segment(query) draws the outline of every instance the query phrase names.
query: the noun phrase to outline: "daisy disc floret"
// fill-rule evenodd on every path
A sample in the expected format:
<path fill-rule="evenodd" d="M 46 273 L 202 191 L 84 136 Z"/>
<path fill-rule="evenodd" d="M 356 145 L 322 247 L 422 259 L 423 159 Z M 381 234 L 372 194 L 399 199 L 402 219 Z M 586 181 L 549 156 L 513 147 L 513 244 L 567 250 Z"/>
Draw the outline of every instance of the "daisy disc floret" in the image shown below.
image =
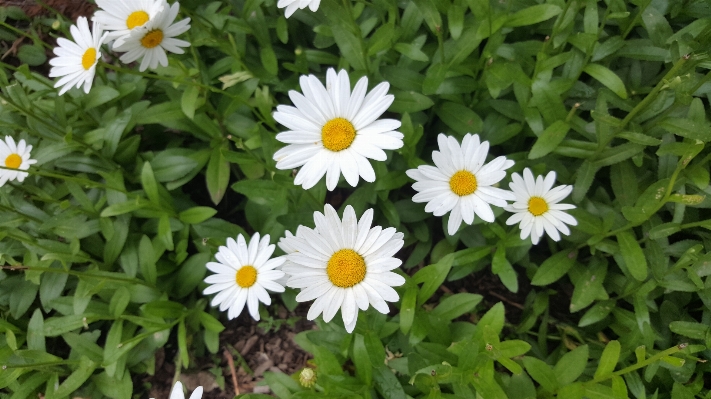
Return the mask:
<path fill-rule="evenodd" d="M 77 24 L 70 27 L 70 31 L 74 41 L 63 38 L 57 38 L 57 45 L 52 52 L 57 56 L 49 61 L 52 66 L 48 77 L 62 77 L 54 84 L 55 89 L 61 87 L 59 95 L 63 95 L 67 91 L 73 87 L 79 88 L 83 84 L 84 93 L 89 93 L 94 79 L 97 63 L 101 56 L 100 48 L 106 37 L 102 32 L 100 24 L 95 21 L 90 31 L 86 17 L 78 17 Z"/>
<path fill-rule="evenodd" d="M 419 203 L 426 202 L 425 211 L 440 217 L 451 211 L 448 223 L 448 235 L 455 234 L 463 221 L 471 226 L 475 214 L 483 220 L 491 223 L 495 220 L 491 205 L 505 207 L 508 200 L 514 200 L 513 193 L 493 186 L 506 176 L 505 170 L 513 166 L 514 162 L 503 156 L 499 156 L 487 164 L 486 159 L 489 149 L 489 141 L 480 142 L 479 135 L 465 134 L 461 144 L 453 137 L 438 134 L 439 151 L 433 151 L 432 156 L 435 166 L 423 165 L 407 171 L 407 175 L 416 181 L 412 188 L 419 192 L 412 199 Z"/>
<path fill-rule="evenodd" d="M 165 0 L 96 0 L 96 3 L 99 8 L 95 13 L 92 20 L 101 23 L 104 29 L 109 32 L 106 40 L 111 41 L 115 40 L 114 46 L 120 46 L 128 35 L 132 30 L 143 26 L 152 19 L 168 5 Z"/>
<path fill-rule="evenodd" d="M 274 281 L 284 277 L 284 272 L 275 269 L 279 267 L 284 263 L 285 259 L 281 257 L 270 259 L 275 249 L 275 245 L 269 243 L 270 236 L 266 235 L 260 240 L 260 233 L 255 233 L 248 245 L 242 234 L 238 235 L 237 240 L 228 237 L 226 246 L 220 246 L 215 257 L 218 262 L 208 262 L 206 266 L 211 271 L 216 273 L 205 278 L 206 283 L 211 284 L 202 292 L 206 295 L 217 293 L 211 302 L 212 306 L 218 306 L 221 311 L 228 310 L 228 318 L 233 319 L 240 315 L 246 304 L 250 314 L 256 321 L 260 320 L 258 309 L 258 302 L 271 305 L 271 299 L 267 291 L 284 292 L 284 287 Z"/>
<path fill-rule="evenodd" d="M 178 54 L 184 54 L 182 47 L 190 46 L 189 42 L 174 38 L 190 29 L 190 17 L 174 23 L 179 11 L 180 5 L 176 2 L 169 7 L 165 7 L 153 18 L 140 27 L 135 28 L 126 36 L 121 44 L 115 46 L 114 50 L 125 53 L 120 58 L 121 62 L 128 63 L 141 59 L 139 71 L 144 71 L 148 68 L 153 69 L 157 68 L 159 64 L 163 66 L 168 66 L 166 51 Z"/>
<path fill-rule="evenodd" d="M 30 158 L 30 153 L 32 149 L 32 145 L 27 145 L 23 138 L 17 144 L 11 136 L 6 136 L 4 141 L 0 139 L 0 165 L 8 169 L 0 169 L 0 188 L 8 181 L 17 180 L 22 183 L 29 173 L 23 171 L 28 170 L 30 165 L 34 164 L 38 161 Z"/>
<path fill-rule="evenodd" d="M 386 161 L 387 157 L 383 150 L 394 150 L 403 147 L 403 134 L 397 131 L 402 123 L 392 119 L 378 119 L 393 102 L 395 96 L 386 94 L 390 85 L 386 82 L 380 83 L 367 96 L 368 77 L 362 77 L 351 91 L 349 76 L 343 69 L 337 75 L 334 69 L 328 69 L 326 88 L 315 75 L 301 76 L 300 83 L 303 94 L 290 90 L 289 95 L 295 106 L 279 105 L 274 115 L 275 119 L 290 130 L 277 134 L 276 139 L 288 145 L 274 153 L 277 169 L 290 169 L 301 167 L 293 182 L 309 190 L 325 175 L 328 190 L 334 190 L 342 173 L 348 183 L 355 188 L 361 176 L 367 182 L 375 181 L 375 173 L 368 160 Z"/>
<path fill-rule="evenodd" d="M 393 287 L 405 284 L 405 278 L 391 271 L 401 266 L 402 261 L 393 257 L 404 245 L 403 234 L 398 232 L 393 228 L 371 227 L 373 216 L 373 209 L 368 209 L 358 221 L 354 209 L 350 205 L 345 208 L 342 221 L 331 205 L 326 205 L 324 213 L 314 212 L 315 229 L 304 228 L 298 235 L 285 239 L 295 251 L 287 255 L 288 262 L 282 268 L 290 277 L 287 283 L 289 287 L 302 289 L 295 299 L 300 302 L 315 300 L 306 316 L 311 321 L 323 313 L 324 321 L 329 322 L 340 309 L 346 330 L 352 332 L 356 323 L 358 309 L 365 310 L 371 305 L 381 313 L 387 313 L 389 309 L 385 301 L 394 302 L 400 299 Z"/>
<path fill-rule="evenodd" d="M 321 0 L 279 0 L 277 4 L 277 8 L 285 8 L 285 17 L 288 18 L 298 9 L 303 9 L 308 6 L 311 11 L 316 12 L 320 4 Z"/>
<path fill-rule="evenodd" d="M 512 225 L 518 223 L 521 230 L 520 239 L 525 239 L 530 235 L 533 244 L 537 244 L 545 233 L 555 241 L 559 241 L 561 237 L 559 232 L 569 236 L 570 231 L 567 225 L 577 226 L 577 219 L 563 211 L 573 209 L 575 205 L 558 203 L 572 192 L 573 187 L 569 185 L 560 186 L 553 188 L 556 176 L 553 170 L 544 177 L 540 175 L 535 178 L 530 169 L 526 168 L 523 172 L 523 177 L 516 173 L 512 173 L 512 181 L 509 186 L 515 196 L 515 202 L 505 208 L 507 211 L 515 213 L 506 220 L 506 225 Z"/>

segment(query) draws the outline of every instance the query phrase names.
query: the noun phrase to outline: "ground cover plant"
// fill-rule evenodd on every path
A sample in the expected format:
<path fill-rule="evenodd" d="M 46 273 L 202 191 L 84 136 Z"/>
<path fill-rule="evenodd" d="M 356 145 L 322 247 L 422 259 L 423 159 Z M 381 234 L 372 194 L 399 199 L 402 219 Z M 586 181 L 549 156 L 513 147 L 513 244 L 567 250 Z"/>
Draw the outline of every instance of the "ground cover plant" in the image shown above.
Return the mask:
<path fill-rule="evenodd" d="M 291 375 L 272 370 L 263 374 L 271 393 L 242 393 L 242 398 L 638 398 L 711 398 L 708 362 L 711 343 L 711 192 L 709 187 L 711 63 L 711 7 L 706 1 L 624 0 L 334 0 L 128 1 L 120 3 L 96 0 L 101 12 L 72 19 L 38 0 L 47 13 L 30 18 L 17 6 L 0 5 L 0 332 L 0 397 L 148 398 L 144 377 L 171 363 L 176 376 L 222 354 L 225 325 L 241 314 L 277 330 L 296 320 L 314 320 L 316 326 L 292 338 L 310 357 Z M 214 367 L 223 391 L 229 391 L 229 368 Z M 478 290 L 482 280 L 495 281 L 504 291 Z M 247 368 L 237 350 L 230 359 Z M 288 309 L 288 321 L 276 306 Z"/>

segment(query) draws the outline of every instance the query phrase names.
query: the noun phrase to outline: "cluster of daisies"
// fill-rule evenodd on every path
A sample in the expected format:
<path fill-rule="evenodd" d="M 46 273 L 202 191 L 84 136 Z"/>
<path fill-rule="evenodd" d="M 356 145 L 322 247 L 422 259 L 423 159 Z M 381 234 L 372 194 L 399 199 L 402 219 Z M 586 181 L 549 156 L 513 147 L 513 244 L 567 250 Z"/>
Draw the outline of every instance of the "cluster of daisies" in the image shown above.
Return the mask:
<path fill-rule="evenodd" d="M 54 88 L 60 88 L 60 96 L 73 87 L 83 87 L 85 94 L 90 91 L 98 62 L 101 57 L 101 46 L 106 43 L 114 52 L 123 53 L 120 57 L 121 62 L 128 63 L 140 60 L 139 71 L 144 71 L 148 68 L 155 69 L 159 65 L 168 66 L 166 51 L 178 54 L 184 54 L 183 47 L 189 47 L 189 42 L 174 38 L 190 29 L 189 17 L 175 23 L 180 7 L 178 2 L 169 5 L 166 0 L 95 0 L 99 8 L 92 18 L 91 30 L 87 18 L 79 17 L 76 24 L 70 27 L 70 32 L 74 41 L 59 37 L 57 41 L 58 46 L 54 50 L 56 57 L 50 60 L 50 77 L 60 77 Z"/>
<path fill-rule="evenodd" d="M 387 302 L 398 302 L 399 296 L 393 288 L 405 284 L 405 279 L 395 271 L 403 262 L 394 256 L 404 244 L 403 234 L 392 228 L 373 227 L 373 209 L 368 209 L 359 219 L 352 206 L 347 206 L 341 219 L 332 205 L 325 204 L 324 212 L 314 212 L 314 228 L 299 226 L 294 235 L 289 232 L 277 243 L 285 255 L 272 259 L 275 248 L 268 235 L 263 237 L 256 233 L 249 242 L 241 235 L 219 248 L 215 262 L 209 262 L 206 268 L 215 273 L 204 280 L 209 284 L 203 294 L 216 294 L 211 303 L 235 319 L 246 306 L 252 318 L 259 320 L 259 302 L 269 305 L 271 301 L 268 291 L 283 292 L 286 286 L 301 290 L 295 299 L 300 302 L 314 301 L 306 316 L 310 321 L 322 314 L 325 322 L 330 322 L 340 310 L 345 329 L 350 333 L 354 330 L 359 309 L 365 311 L 371 306 L 383 314 L 389 311 Z M 294 106 L 279 105 L 273 117 L 288 129 L 275 137 L 287 145 L 274 154 L 277 168 L 289 170 L 300 167 L 293 182 L 308 190 L 325 177 L 327 190 L 335 190 L 341 176 L 352 186 L 356 187 L 360 178 L 371 183 L 377 178 L 368 159 L 386 161 L 386 151 L 403 147 L 403 134 L 397 131 L 402 123 L 392 119 L 378 119 L 394 101 L 387 82 L 380 83 L 368 92 L 368 77 L 360 78 L 352 90 L 347 72 L 328 69 L 325 87 L 315 75 L 301 76 L 300 83 L 303 93 L 289 91 Z M 451 235 L 456 234 L 462 222 L 471 225 L 476 216 L 489 223 L 495 220 L 494 205 L 514 214 L 505 222 L 509 225 L 519 223 L 522 240 L 530 236 L 535 245 L 545 233 L 558 242 L 561 233 L 570 234 L 569 226 L 578 222 L 565 211 L 575 206 L 558 203 L 572 192 L 572 186 L 554 186 L 555 172 L 535 177 L 529 168 L 511 175 L 510 191 L 497 187 L 514 163 L 502 155 L 488 162 L 489 142 L 480 140 L 478 135 L 466 134 L 460 143 L 455 137 L 438 134 L 438 150 L 431 153 L 435 166 L 425 165 L 407 171 L 407 175 L 414 180 L 415 202 L 426 203 L 425 211 L 440 217 L 450 212 L 447 231 Z"/>

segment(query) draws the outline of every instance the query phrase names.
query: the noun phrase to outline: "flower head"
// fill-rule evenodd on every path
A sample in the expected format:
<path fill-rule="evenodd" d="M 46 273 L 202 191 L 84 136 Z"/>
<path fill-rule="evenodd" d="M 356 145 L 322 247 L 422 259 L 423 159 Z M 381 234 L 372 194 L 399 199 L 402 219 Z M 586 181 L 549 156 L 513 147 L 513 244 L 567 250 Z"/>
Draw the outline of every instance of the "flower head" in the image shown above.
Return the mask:
<path fill-rule="evenodd" d="M 533 244 L 537 244 L 545 231 L 554 241 L 560 241 L 560 232 L 569 236 L 570 231 L 566 224 L 573 226 L 577 225 L 577 219 L 563 211 L 576 208 L 574 205 L 558 203 L 572 192 L 573 187 L 568 185 L 559 186 L 554 188 L 556 174 L 553 170 L 544 177 L 540 175 L 535 179 L 530 169 L 526 168 L 523 172 L 523 178 L 517 173 L 512 173 L 512 181 L 509 185 L 515 196 L 515 202 L 505 208 L 507 211 L 515 213 L 506 221 L 507 226 L 518 223 L 521 230 L 520 239 L 525 239 L 530 235 Z"/>
<path fill-rule="evenodd" d="M 63 94 L 74 86 L 78 88 L 83 84 L 85 93 L 89 93 L 93 82 L 97 63 L 101 56 L 100 48 L 106 37 L 102 32 L 100 24 L 94 21 L 91 32 L 86 17 L 79 17 L 76 25 L 72 25 L 70 29 L 74 42 L 64 38 L 57 38 L 58 46 L 52 51 L 58 56 L 50 60 L 51 69 L 48 77 L 63 77 L 55 83 L 55 88 L 62 87 L 58 95 Z"/>
<path fill-rule="evenodd" d="M 312 368 L 306 367 L 300 372 L 299 377 L 299 381 L 302 386 L 306 388 L 310 388 L 314 386 L 316 382 L 317 378 L 316 372 Z"/>
<path fill-rule="evenodd" d="M 174 38 L 190 29 L 190 17 L 173 24 L 179 12 L 180 5 L 177 1 L 170 7 L 166 7 L 153 18 L 149 20 L 143 25 L 132 30 L 124 38 L 123 42 L 115 46 L 114 50 L 125 53 L 119 59 L 126 64 L 142 58 L 139 70 L 144 71 L 148 68 L 155 69 L 159 65 L 168 66 L 166 51 L 182 55 L 185 51 L 180 47 L 189 47 L 190 43 Z"/>
<path fill-rule="evenodd" d="M 102 25 L 105 30 L 109 32 L 107 37 L 107 41 L 115 40 L 115 46 L 120 46 L 131 31 L 136 28 L 141 27 L 152 19 L 168 5 L 165 0 L 96 0 L 96 3 L 99 8 L 95 13 L 92 19 Z"/>
<path fill-rule="evenodd" d="M 32 145 L 27 145 L 24 139 L 21 139 L 17 145 L 11 136 L 6 136 L 4 141 L 0 139 L 0 165 L 7 169 L 0 169 L 0 188 L 8 181 L 17 180 L 22 183 L 28 175 L 28 172 L 21 172 L 28 170 L 29 166 L 38 162 L 30 157 L 30 153 L 32 149 Z"/>
<path fill-rule="evenodd" d="M 396 131 L 401 125 L 399 121 L 391 119 L 378 119 L 394 100 L 394 96 L 386 94 L 390 85 L 386 82 L 381 83 L 366 95 L 368 81 L 367 77 L 360 78 L 351 92 L 348 74 L 342 69 L 337 75 L 334 69 L 328 69 L 326 87 L 313 75 L 301 76 L 300 84 L 304 94 L 290 90 L 289 95 L 295 107 L 282 105 L 278 106 L 273 118 L 290 130 L 277 134 L 276 139 L 288 145 L 273 154 L 278 169 L 291 169 L 302 166 L 295 178 L 294 183 L 308 189 L 312 187 L 325 175 L 328 190 L 334 190 L 342 173 L 348 183 L 355 188 L 360 177 L 369 182 L 375 181 L 375 173 L 367 158 L 384 161 L 388 158 L 383 150 L 393 150 L 403 147 L 403 134 Z"/>
<path fill-rule="evenodd" d="M 418 193 L 413 198 L 413 202 L 427 202 L 425 212 L 431 212 L 436 216 L 441 216 L 451 211 L 448 223 L 448 235 L 455 234 L 463 221 L 467 224 L 473 224 L 475 214 L 485 221 L 494 222 L 494 214 L 490 205 L 505 207 L 507 204 L 506 200 L 514 200 L 513 193 L 492 186 L 507 176 L 505 171 L 515 163 L 501 155 L 490 162 L 486 163 L 489 146 L 488 140 L 480 143 L 479 135 L 465 134 L 461 145 L 454 137 L 439 134 L 438 139 L 439 151 L 433 151 L 432 156 L 435 166 L 423 165 L 407 171 L 407 175 L 417 181 L 412 186 Z"/>
<path fill-rule="evenodd" d="M 202 292 L 206 295 L 218 293 L 211 302 L 212 306 L 218 306 L 221 311 L 229 309 L 227 318 L 232 319 L 240 315 L 246 303 L 250 314 L 255 320 L 260 320 L 258 305 L 260 301 L 269 306 L 272 301 L 266 290 L 277 292 L 284 292 L 284 287 L 274 281 L 284 276 L 284 272 L 275 269 L 284 263 L 284 257 L 270 259 L 275 249 L 275 245 L 269 243 L 270 236 L 266 235 L 260 240 L 259 233 L 255 233 L 248 245 L 242 235 L 238 235 L 237 240 L 227 238 L 227 246 L 220 246 L 215 257 L 218 262 L 207 262 L 207 268 L 216 274 L 206 277 L 204 281 L 210 285 Z"/>
<path fill-rule="evenodd" d="M 399 299 L 397 292 L 390 287 L 405 284 L 405 279 L 391 270 L 398 268 L 403 261 L 393 257 L 404 244 L 402 233 L 398 233 L 394 228 L 371 227 L 374 210 L 368 209 L 358 221 L 352 206 L 346 206 L 342 221 L 333 207 L 327 204 L 324 213 L 314 212 L 315 230 L 304 227 L 300 234 L 285 240 L 295 251 L 287 255 L 288 262 L 282 268 L 290 277 L 287 283 L 289 287 L 302 289 L 295 299 L 300 302 L 315 300 L 306 316 L 311 321 L 323 312 L 324 321 L 329 322 L 340 309 L 346 329 L 349 333 L 353 331 L 356 323 L 358 309 L 365 310 L 371 305 L 381 313 L 387 313 L 389 309 L 385 301 L 394 302 Z"/>
<path fill-rule="evenodd" d="M 175 383 L 175 384 L 170 394 L 170 399 L 186 399 L 183 391 L 183 384 L 179 381 Z M 193 392 L 188 399 L 201 399 L 203 392 L 203 387 L 199 385 Z"/>
<path fill-rule="evenodd" d="M 286 8 L 285 13 L 285 17 L 288 18 L 298 9 L 303 9 L 308 6 L 311 11 L 316 12 L 320 4 L 321 0 L 279 0 L 277 4 L 277 8 Z"/>

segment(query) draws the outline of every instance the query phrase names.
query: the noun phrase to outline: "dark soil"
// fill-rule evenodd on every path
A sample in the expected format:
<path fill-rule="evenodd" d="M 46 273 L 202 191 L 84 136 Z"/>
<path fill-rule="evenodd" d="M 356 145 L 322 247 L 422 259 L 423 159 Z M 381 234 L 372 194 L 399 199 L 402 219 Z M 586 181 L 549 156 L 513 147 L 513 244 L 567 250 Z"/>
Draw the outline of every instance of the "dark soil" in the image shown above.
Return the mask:
<path fill-rule="evenodd" d="M 0 0 L 0 6 L 19 6 L 31 18 L 41 15 L 49 15 L 59 13 L 72 20 L 76 20 L 80 16 L 84 16 L 88 17 L 92 15 L 96 5 L 85 0 Z"/>

